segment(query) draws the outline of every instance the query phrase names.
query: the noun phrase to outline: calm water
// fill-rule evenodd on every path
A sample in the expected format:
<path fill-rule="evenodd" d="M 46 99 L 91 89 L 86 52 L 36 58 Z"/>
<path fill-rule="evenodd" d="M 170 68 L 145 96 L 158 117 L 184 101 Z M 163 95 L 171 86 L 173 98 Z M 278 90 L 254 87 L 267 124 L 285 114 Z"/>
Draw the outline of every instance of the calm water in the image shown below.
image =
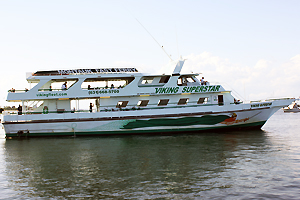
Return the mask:
<path fill-rule="evenodd" d="M 26 140 L 4 140 L 4 130 L 1 128 L 0 151 L 0 199 L 105 199 L 247 199 L 300 199 L 300 113 L 294 113 L 284 114 L 281 109 L 271 118 L 261 131 L 216 133 L 205 133 L 190 135 L 162 136 L 146 136 L 67 138 L 30 139 Z"/>

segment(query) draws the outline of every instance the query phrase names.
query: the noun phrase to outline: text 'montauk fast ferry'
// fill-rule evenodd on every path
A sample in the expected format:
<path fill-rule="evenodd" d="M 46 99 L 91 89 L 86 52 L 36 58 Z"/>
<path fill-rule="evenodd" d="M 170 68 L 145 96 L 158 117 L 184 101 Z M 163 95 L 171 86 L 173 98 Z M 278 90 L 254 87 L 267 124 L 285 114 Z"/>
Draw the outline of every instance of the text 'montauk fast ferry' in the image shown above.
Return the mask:
<path fill-rule="evenodd" d="M 3 123 L 6 134 L 6 138 L 21 137 L 68 136 L 142 134 L 192 132 L 231 129 L 260 129 L 277 110 L 290 104 L 296 100 L 291 98 L 275 99 L 247 103 L 237 102 L 230 91 L 225 90 L 220 84 L 212 85 L 208 82 L 200 81 L 195 77 L 200 74 L 182 74 L 181 70 L 185 60 L 173 61 L 173 74 L 152 75 L 140 73 L 134 68 L 79 69 L 75 70 L 38 71 L 27 78 L 28 83 L 36 85 L 29 90 L 20 91 L 13 89 L 9 90 L 7 101 L 12 102 L 20 102 L 19 111 L 14 114 L 10 113 L 3 116 Z"/>

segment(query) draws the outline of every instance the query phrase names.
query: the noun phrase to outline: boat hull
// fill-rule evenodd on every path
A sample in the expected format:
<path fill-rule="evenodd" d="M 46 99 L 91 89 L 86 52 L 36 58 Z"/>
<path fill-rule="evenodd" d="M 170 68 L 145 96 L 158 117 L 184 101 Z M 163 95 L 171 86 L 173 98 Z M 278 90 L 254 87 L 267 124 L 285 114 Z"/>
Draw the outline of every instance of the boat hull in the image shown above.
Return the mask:
<path fill-rule="evenodd" d="M 165 133 L 169 134 L 208 131 L 238 130 L 247 129 L 260 129 L 270 117 L 274 113 L 286 104 L 289 105 L 291 100 L 286 102 L 267 104 L 260 104 L 264 106 L 252 108 L 251 104 L 246 105 L 212 106 L 200 107 L 163 109 L 154 111 L 150 110 L 123 111 L 111 112 L 87 113 L 81 116 L 70 113 L 53 116 L 50 114 L 41 115 L 41 117 L 31 116 L 31 120 L 25 120 L 25 116 L 17 116 L 20 118 L 16 121 L 6 121 L 3 123 L 7 138 L 22 137 L 36 137 L 59 136 L 76 136 L 109 135 L 147 134 L 158 134 Z M 44 115 L 47 118 L 43 119 Z M 211 111 L 213 107 L 214 111 Z"/>
<path fill-rule="evenodd" d="M 173 128 L 175 129 L 149 129 L 139 130 L 109 131 L 83 131 L 75 132 L 77 131 L 65 132 L 38 132 L 34 133 L 29 131 L 27 132 L 18 133 L 6 134 L 6 138 L 41 137 L 67 137 L 71 136 L 75 137 L 86 136 L 108 136 L 113 135 L 117 136 L 124 135 L 153 135 L 164 134 L 168 135 L 179 134 L 188 134 L 204 132 L 220 132 L 225 131 L 248 130 L 260 130 L 263 125 L 264 125 L 266 121 L 250 123 L 245 124 L 217 127 L 215 126 L 199 128 L 194 128 L 188 127 L 179 129 Z"/>
<path fill-rule="evenodd" d="M 293 113 L 300 112 L 300 109 L 296 108 L 298 109 L 284 109 L 283 108 L 284 112 L 289 113 Z"/>

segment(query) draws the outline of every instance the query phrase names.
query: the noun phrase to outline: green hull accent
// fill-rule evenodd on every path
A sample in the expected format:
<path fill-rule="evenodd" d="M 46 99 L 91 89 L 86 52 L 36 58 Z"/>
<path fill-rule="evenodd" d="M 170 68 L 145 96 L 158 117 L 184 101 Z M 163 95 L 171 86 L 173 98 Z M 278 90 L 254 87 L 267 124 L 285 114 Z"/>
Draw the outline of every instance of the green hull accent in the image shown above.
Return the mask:
<path fill-rule="evenodd" d="M 214 125 L 219 123 L 231 117 L 224 115 L 219 115 L 215 116 L 209 115 L 204 115 L 206 116 L 196 117 L 187 117 L 172 119 L 169 118 L 165 119 L 156 119 L 142 120 L 138 120 L 130 122 L 126 125 L 124 125 L 122 129 L 128 129 L 141 128 L 149 127 L 170 126 L 180 126 L 201 125 Z"/>
<path fill-rule="evenodd" d="M 148 134 L 159 134 L 163 133 L 170 134 L 176 134 L 194 132 L 204 132 L 230 130 L 236 130 L 259 129 L 264 125 L 266 121 L 260 121 L 262 122 L 258 122 L 252 123 L 239 125 L 225 126 L 219 126 L 217 127 L 215 126 L 203 128 L 197 128 L 175 129 L 167 129 L 145 130 L 133 130 L 129 131 L 125 130 L 121 131 L 104 131 L 98 132 L 100 131 L 92 132 L 60 132 L 38 133 L 29 133 L 27 134 L 25 133 L 21 135 L 15 134 L 6 134 L 6 138 L 17 138 L 38 137 L 56 137 L 61 136 L 59 137 L 72 136 L 97 136 L 118 135 L 127 135 Z"/>

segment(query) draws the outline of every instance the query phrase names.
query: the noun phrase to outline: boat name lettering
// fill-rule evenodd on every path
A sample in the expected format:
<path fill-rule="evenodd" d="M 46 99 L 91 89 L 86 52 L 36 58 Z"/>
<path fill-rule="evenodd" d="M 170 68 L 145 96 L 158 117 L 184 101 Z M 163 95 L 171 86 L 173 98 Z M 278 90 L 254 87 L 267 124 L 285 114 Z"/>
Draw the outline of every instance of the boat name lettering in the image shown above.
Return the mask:
<path fill-rule="evenodd" d="M 90 95 L 97 94 L 108 94 L 115 93 L 119 93 L 119 90 L 113 90 L 109 89 L 111 90 L 92 90 L 88 91 L 89 96 Z"/>
<path fill-rule="evenodd" d="M 215 85 L 211 86 L 195 86 L 187 87 L 183 87 L 182 92 L 183 93 L 189 93 L 196 92 L 194 93 L 203 92 L 215 92 L 219 91 L 220 87 L 220 85 Z"/>
<path fill-rule="evenodd" d="M 268 103 L 254 104 L 250 106 L 252 107 L 258 107 L 271 106 L 272 104 L 272 102 Z"/>
<path fill-rule="evenodd" d="M 65 74 L 80 73 L 92 73 L 91 69 L 78 69 L 74 70 L 58 70 L 58 73 L 61 74 Z"/>
<path fill-rule="evenodd" d="M 81 69 L 65 70 L 57 70 L 57 74 L 58 73 L 62 75 L 72 74 L 87 73 L 97 73 L 114 72 L 137 72 L 139 71 L 135 68 L 104 68 L 100 69 Z"/>
<path fill-rule="evenodd" d="M 179 89 L 179 87 L 166 87 L 164 88 L 155 88 L 155 93 L 168 93 L 166 94 L 173 93 L 177 93 Z"/>
<path fill-rule="evenodd" d="M 61 96 L 67 96 L 67 93 L 40 93 L 35 95 L 38 97 L 46 97 Z"/>

